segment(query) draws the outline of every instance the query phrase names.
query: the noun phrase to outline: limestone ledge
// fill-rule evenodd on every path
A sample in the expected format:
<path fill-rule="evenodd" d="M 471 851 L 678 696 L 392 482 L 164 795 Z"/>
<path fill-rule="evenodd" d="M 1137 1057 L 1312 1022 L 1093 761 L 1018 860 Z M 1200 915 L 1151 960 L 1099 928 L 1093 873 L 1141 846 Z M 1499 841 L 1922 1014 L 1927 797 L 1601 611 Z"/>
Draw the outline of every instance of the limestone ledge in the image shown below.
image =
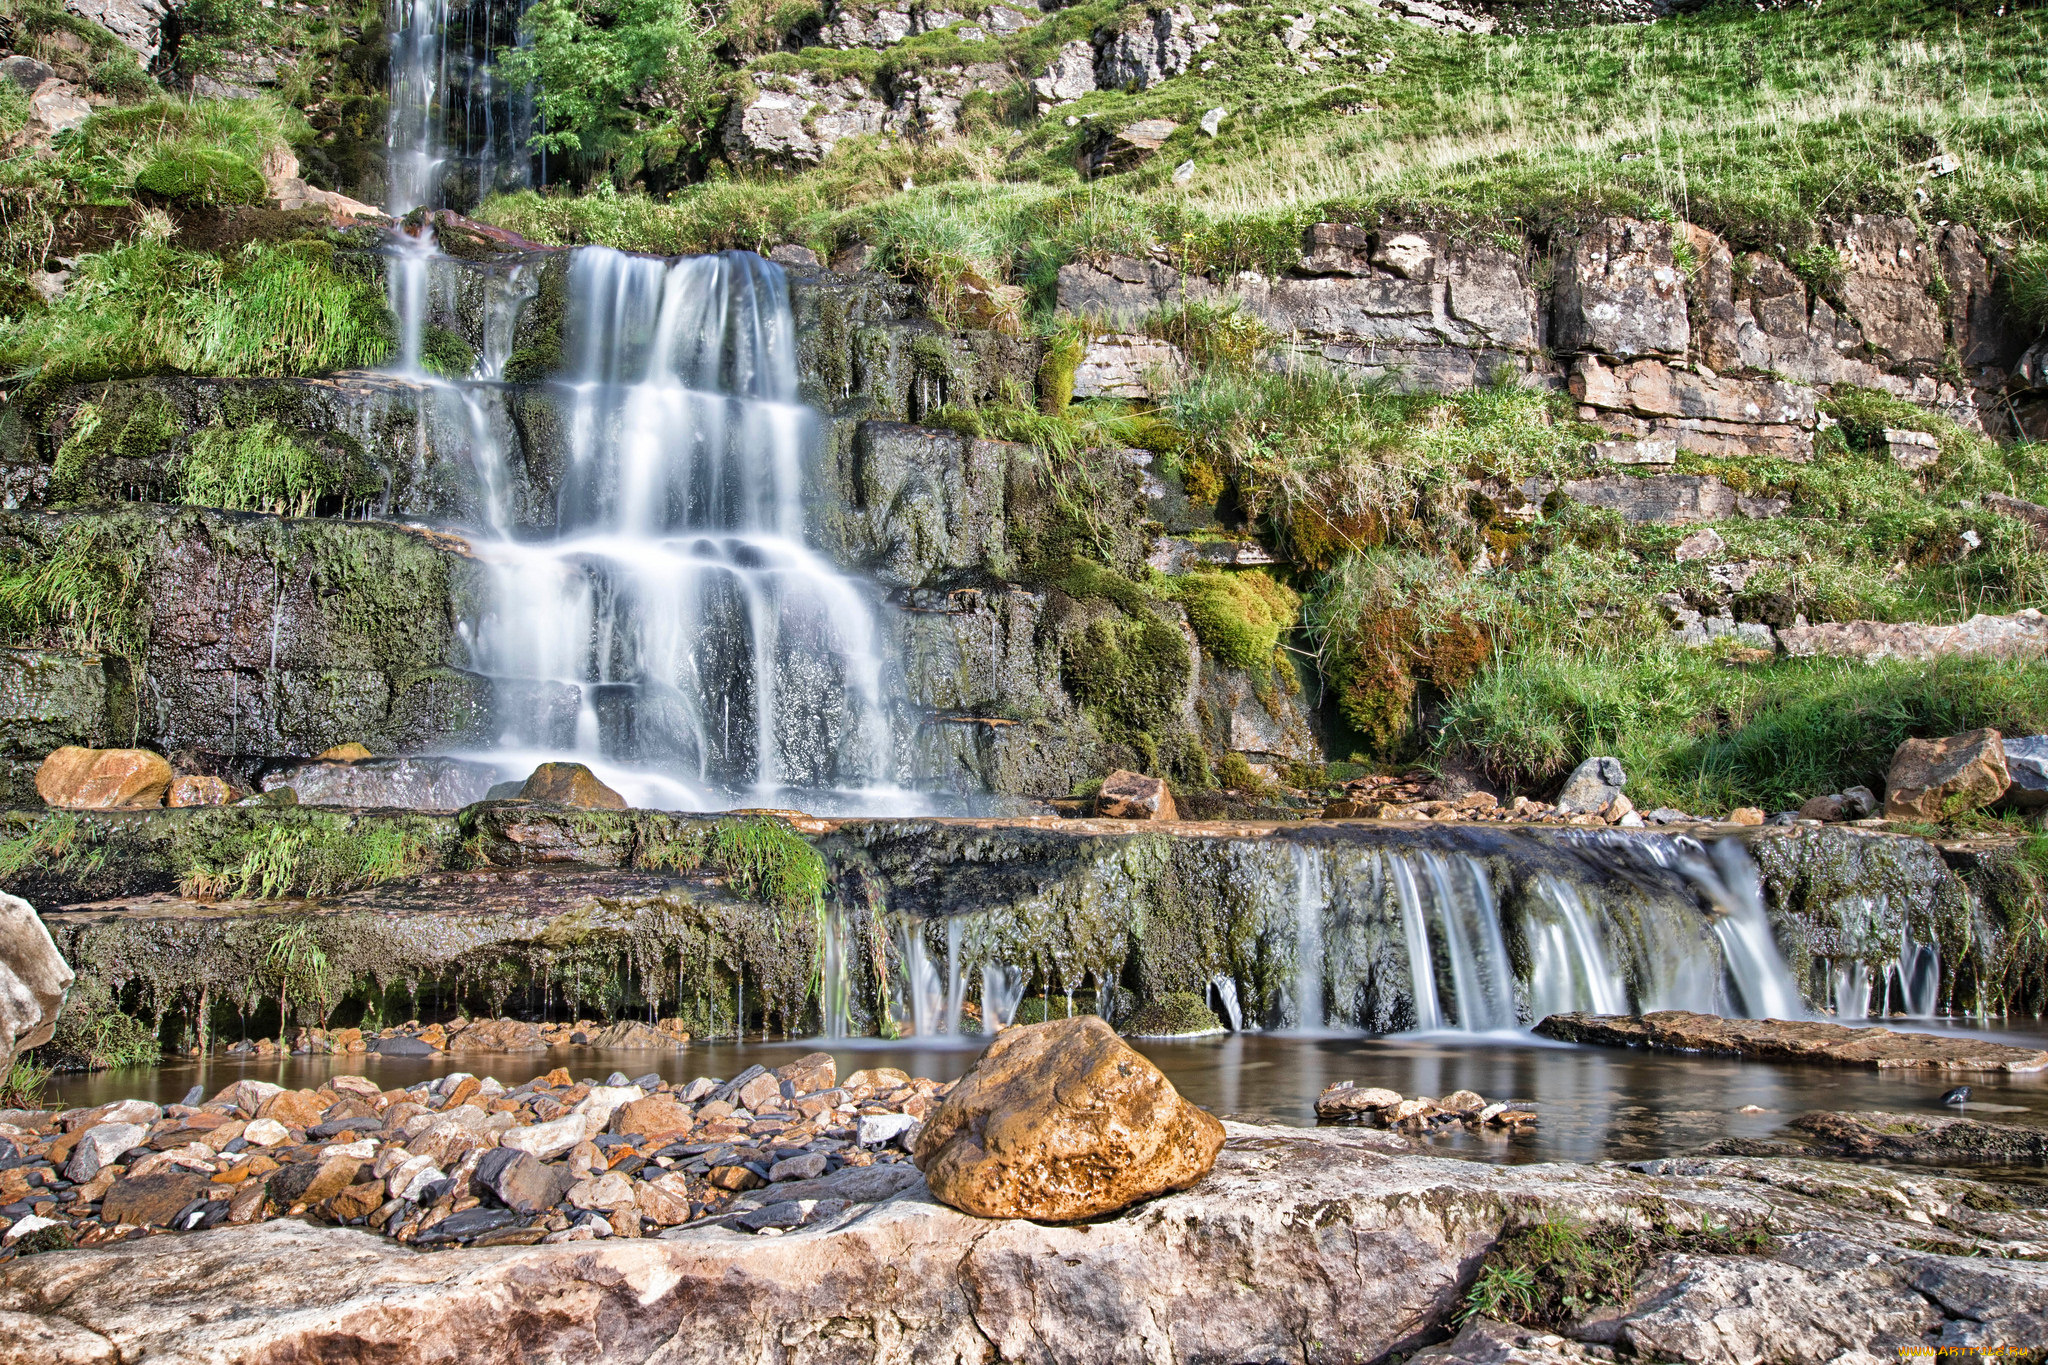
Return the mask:
<path fill-rule="evenodd" d="M 1573 1013 L 1550 1016 L 1535 1026 L 1540 1035 L 1571 1042 L 1646 1047 L 1663 1050 L 1728 1054 L 1773 1061 L 1806 1061 L 1883 1070 L 1902 1069 L 2026 1073 L 2048 1069 L 2048 1052 L 1965 1036 L 1902 1032 L 1883 1027 L 1858 1028 L 1820 1021 L 1742 1020 L 1675 1010 L 1632 1016 Z"/>
<path fill-rule="evenodd" d="M 1794 1160 L 1693 1158 L 1620 1166 L 1496 1166 L 1413 1154 L 1389 1134 L 1308 1132 L 1233 1124 L 1215 1171 L 1196 1186 L 1103 1221 L 1064 1226 L 972 1218 L 933 1202 L 921 1182 L 887 1200 L 770 1238 L 727 1229 L 686 1229 L 651 1239 L 417 1253 L 362 1233 L 285 1221 L 22 1258 L 0 1266 L 0 1356 L 22 1365 L 128 1360 L 392 1359 L 502 1361 L 601 1356 L 613 1361 L 960 1359 L 1239 1361 L 1373 1359 L 1443 1339 L 1485 1253 L 1506 1227 L 1553 1217 L 1663 1227 L 1674 1240 L 1642 1276 L 1631 1302 L 1593 1309 L 1567 1335 L 1654 1359 L 1720 1362 L 1886 1357 L 1906 1347 L 2024 1344 L 2048 1332 L 2048 1266 L 2033 1260 L 2048 1242 L 2048 1222 L 1975 1183 Z M 1771 1254 L 1732 1256 L 1683 1248 L 1703 1226 L 1771 1231 Z"/>

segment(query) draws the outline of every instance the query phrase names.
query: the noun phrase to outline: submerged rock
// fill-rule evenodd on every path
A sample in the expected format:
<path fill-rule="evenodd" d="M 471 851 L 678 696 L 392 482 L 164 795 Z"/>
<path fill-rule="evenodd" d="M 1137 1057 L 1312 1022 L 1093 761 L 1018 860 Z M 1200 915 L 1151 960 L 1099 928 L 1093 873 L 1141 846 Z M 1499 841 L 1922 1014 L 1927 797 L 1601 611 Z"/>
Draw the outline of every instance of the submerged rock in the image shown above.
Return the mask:
<path fill-rule="evenodd" d="M 1182 1098 L 1161 1072 L 1092 1015 L 1005 1030 L 928 1118 L 912 1152 L 938 1199 L 975 1215 L 1061 1222 L 1100 1216 L 1160 1193 L 1187 1188 L 1209 1171 L 1225 1138 L 1221 1123 Z"/>
<path fill-rule="evenodd" d="M 1847 1157 L 1968 1163 L 2036 1163 L 2048 1161 L 2048 1130 L 2014 1124 L 1989 1123 L 1961 1116 L 1819 1111 L 1801 1115 L 1790 1122 L 1810 1150 Z"/>
<path fill-rule="evenodd" d="M 1881 1027 L 1858 1028 L 1818 1021 L 1746 1020 L 1682 1011 L 1660 1011 L 1638 1016 L 1571 1013 L 1548 1016 L 1534 1027 L 1537 1034 L 1563 1041 L 1733 1055 L 1776 1061 L 1810 1061 L 1875 1069 L 1918 1068 L 1967 1071 L 2030 1072 L 2048 1069 L 2048 1052 L 1965 1036 L 1899 1032 Z"/>

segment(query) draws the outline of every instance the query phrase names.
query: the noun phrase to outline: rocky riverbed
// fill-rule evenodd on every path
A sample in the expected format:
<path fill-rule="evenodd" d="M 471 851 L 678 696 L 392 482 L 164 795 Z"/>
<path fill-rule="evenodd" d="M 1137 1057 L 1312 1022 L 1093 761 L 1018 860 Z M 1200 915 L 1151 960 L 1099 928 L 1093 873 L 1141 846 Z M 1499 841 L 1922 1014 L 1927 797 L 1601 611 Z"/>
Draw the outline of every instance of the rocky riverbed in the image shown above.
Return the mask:
<path fill-rule="evenodd" d="M 77 1245 L 99 1246 L 158 1231 L 191 1231 L 299 1214 L 324 1225 L 366 1228 L 418 1245 L 535 1243 L 646 1236 L 715 1218 L 751 1232 L 774 1232 L 893 1194 L 917 1178 L 905 1154 L 920 1122 L 951 1086 L 884 1067 L 857 1071 L 840 1081 L 832 1057 L 814 1052 L 771 1071 L 755 1065 L 730 1079 L 669 1084 L 654 1075 L 577 1081 L 563 1068 L 515 1087 L 460 1072 L 388 1092 L 361 1076 L 337 1075 L 314 1091 L 244 1080 L 189 1103 L 161 1106 L 138 1100 L 56 1112 L 0 1110 L 0 1259 Z"/>
<path fill-rule="evenodd" d="M 437 1252 L 298 1218 L 16 1258 L 0 1266 L 0 1356 L 23 1365 L 129 1360 L 732 1360 L 1355 1361 L 1415 1350 L 1459 1332 L 1459 1315 L 1514 1237 L 1539 1227 L 1611 1239 L 1641 1268 L 1618 1291 L 1542 1332 L 1473 1322 L 1432 1361 L 1506 1360 L 1489 1340 L 1522 1339 L 1523 1361 L 1635 1357 L 1703 1363 L 1871 1360 L 1911 1348 L 2034 1346 L 2048 1330 L 2048 1217 L 2013 1188 L 1798 1159 L 1698 1158 L 1623 1165 L 1497 1167 L 1418 1154 L 1393 1132 L 1288 1130 L 1231 1124 L 1217 1165 L 1198 1185 L 1101 1220 L 1063 1226 L 973 1217 L 937 1203 L 912 1169 L 888 1198 L 814 1204 L 812 1220 L 768 1237 L 726 1218 L 671 1229 L 654 1238 L 605 1237 L 569 1245 L 489 1246 Z"/>

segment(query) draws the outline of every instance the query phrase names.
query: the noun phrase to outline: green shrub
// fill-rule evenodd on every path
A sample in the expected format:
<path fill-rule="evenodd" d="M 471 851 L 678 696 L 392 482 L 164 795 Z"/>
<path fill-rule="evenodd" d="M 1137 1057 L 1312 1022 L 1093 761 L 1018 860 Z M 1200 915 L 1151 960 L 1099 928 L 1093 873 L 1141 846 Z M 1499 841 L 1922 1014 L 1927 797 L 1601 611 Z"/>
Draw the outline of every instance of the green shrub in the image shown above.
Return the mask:
<path fill-rule="evenodd" d="M 1226 573 L 1207 569 L 1181 578 L 1162 580 L 1161 591 L 1183 605 L 1198 639 L 1209 654 L 1225 663 L 1249 670 L 1271 667 L 1282 635 L 1293 627 L 1299 613 L 1300 598 L 1261 569 Z"/>
<path fill-rule="evenodd" d="M 1137 1010 L 1126 1025 L 1124 1032 L 1133 1036 L 1148 1037 L 1180 1036 L 1221 1031 L 1222 1023 L 1199 994 L 1180 992 L 1166 995 L 1160 999 Z"/>
<path fill-rule="evenodd" d="M 157 84 L 130 55 L 124 52 L 105 57 L 94 65 L 87 81 L 91 88 L 124 103 L 136 102 L 161 93 Z"/>
<path fill-rule="evenodd" d="M 1674 1249 L 1709 1255 L 1770 1255 L 1776 1241 L 1763 1229 L 1738 1230 L 1711 1223 L 1697 1230 L 1663 1226 L 1650 1231 L 1625 1223 L 1583 1225 L 1572 1220 L 1549 1218 L 1539 1222 L 1505 1229 L 1487 1252 L 1459 1320 L 1485 1317 L 1538 1328 L 1565 1329 L 1599 1307 L 1628 1302 L 1639 1277 L 1657 1255 Z"/>
<path fill-rule="evenodd" d="M 2021 245 L 2012 252 L 2004 263 L 2002 280 L 2008 303 L 2016 320 L 2036 331 L 2048 330 L 2048 241 L 2033 241 Z"/>
<path fill-rule="evenodd" d="M 231 152 L 187 142 L 164 150 L 135 179 L 136 188 L 182 204 L 215 207 L 263 203 L 269 192 L 260 171 L 246 159 Z"/>

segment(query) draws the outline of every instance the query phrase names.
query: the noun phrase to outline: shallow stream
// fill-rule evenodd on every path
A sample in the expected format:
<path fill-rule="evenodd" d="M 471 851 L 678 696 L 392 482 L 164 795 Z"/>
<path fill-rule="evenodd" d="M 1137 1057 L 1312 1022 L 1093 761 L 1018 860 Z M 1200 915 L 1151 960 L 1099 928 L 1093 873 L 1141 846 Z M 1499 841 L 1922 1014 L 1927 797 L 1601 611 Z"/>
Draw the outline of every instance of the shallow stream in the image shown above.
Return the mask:
<path fill-rule="evenodd" d="M 1491 1098 L 1532 1102 L 1541 1119 L 1533 1133 L 1518 1138 L 1453 1130 L 1431 1140 L 1443 1150 L 1506 1163 L 1652 1158 L 1689 1151 L 1722 1136 L 1767 1138 L 1801 1112 L 1819 1109 L 1941 1113 L 1940 1095 L 1964 1080 L 1974 1089 L 1968 1115 L 2048 1128 L 2048 1075 L 1979 1076 L 1782 1064 L 1545 1043 L 1526 1034 L 1391 1036 L 1242 1033 L 1179 1041 L 1134 1040 L 1188 1098 L 1222 1116 L 1253 1122 L 1312 1125 L 1316 1095 L 1339 1079 L 1437 1098 L 1461 1087 Z M 527 1054 L 455 1054 L 415 1060 L 358 1055 L 229 1061 L 61 1076 L 53 1086 L 56 1102 L 84 1106 L 132 1096 L 173 1103 L 198 1084 L 210 1094 L 242 1077 L 308 1087 L 337 1072 L 358 1072 L 395 1087 L 457 1070 L 493 1075 L 510 1085 L 563 1065 L 579 1078 L 657 1072 L 667 1079 L 733 1075 L 756 1061 L 773 1067 L 821 1046 L 836 1057 L 842 1076 L 859 1067 L 890 1066 L 947 1080 L 960 1075 L 980 1052 L 977 1041 L 951 1047 L 904 1043 L 765 1040 L 705 1043 L 672 1053 L 565 1047 Z M 2029 1019 L 1969 1032 L 2048 1047 L 2048 1021 Z M 1942 1032 L 1941 1022 L 1913 1021 L 1913 1030 Z"/>

